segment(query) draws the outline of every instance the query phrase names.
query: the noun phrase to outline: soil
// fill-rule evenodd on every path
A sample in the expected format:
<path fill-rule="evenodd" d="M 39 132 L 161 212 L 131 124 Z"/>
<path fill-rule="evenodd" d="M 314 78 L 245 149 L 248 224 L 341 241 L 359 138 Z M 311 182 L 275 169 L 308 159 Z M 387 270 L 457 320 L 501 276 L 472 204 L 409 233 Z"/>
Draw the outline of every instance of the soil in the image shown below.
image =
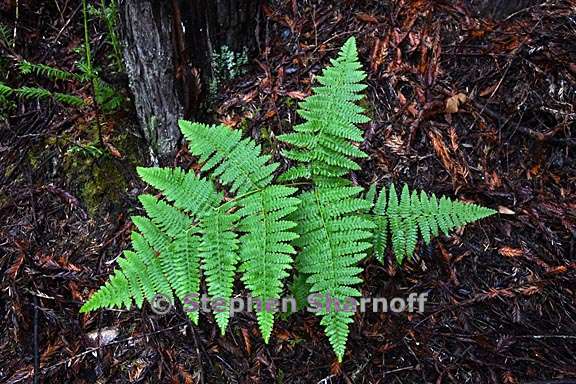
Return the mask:
<path fill-rule="evenodd" d="M 281 161 L 276 135 L 288 131 L 295 120 L 297 101 L 310 93 L 313 80 L 349 35 L 356 35 L 361 60 L 368 75 L 368 100 L 364 103 L 373 122 L 365 125 L 364 150 L 371 154 L 353 178 L 358 185 L 398 183 L 498 209 L 499 214 L 418 248 L 414 258 L 399 268 L 390 253 L 383 265 L 372 259 L 365 260 L 363 296 L 402 297 L 416 291 L 429 293 L 425 313 L 358 313 L 352 326 L 345 359 L 338 365 L 316 316 L 300 313 L 278 320 L 269 345 L 262 343 L 253 313 L 235 315 L 225 337 L 220 337 L 212 317 L 204 316 L 199 327 L 192 327 L 181 312 L 159 317 L 150 310 L 111 310 L 81 315 L 78 308 L 115 268 L 115 260 L 129 244 L 130 215 L 142 212 L 136 197 L 146 187 L 136 178 L 135 167 L 148 161 L 131 108 L 103 115 L 92 105 L 79 110 L 45 101 L 18 101 L 0 130 L 0 383 L 126 383 L 131 382 L 180 383 L 576 383 L 576 138 L 574 134 L 576 113 L 576 9 L 570 1 L 516 2 L 393 0 L 376 2 L 278 1 L 263 7 L 261 52 L 242 76 L 223 86 L 211 112 L 214 119 L 244 130 Z M 18 57 L 73 71 L 82 34 L 82 12 L 66 1 L 44 2 L 21 1 L 16 46 L 1 45 L 3 81 L 12 86 L 36 84 L 90 98 L 89 89 L 78 82 L 53 82 L 21 76 L 13 68 Z M 96 24 L 91 31 L 95 59 L 107 62 L 103 30 Z M 14 3 L 0 2 L 2 23 L 14 28 Z M 187 167 L 195 165 L 183 146 L 173 163 Z"/>

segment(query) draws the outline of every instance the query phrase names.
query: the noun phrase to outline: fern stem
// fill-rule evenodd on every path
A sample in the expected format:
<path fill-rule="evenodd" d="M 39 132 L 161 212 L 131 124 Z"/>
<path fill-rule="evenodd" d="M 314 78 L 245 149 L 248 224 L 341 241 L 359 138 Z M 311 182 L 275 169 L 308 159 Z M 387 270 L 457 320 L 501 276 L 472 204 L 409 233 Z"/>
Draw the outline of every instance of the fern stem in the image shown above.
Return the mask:
<path fill-rule="evenodd" d="M 93 101 L 95 108 L 95 115 L 97 127 L 98 136 L 100 144 L 104 147 L 106 147 L 104 141 L 101 129 L 100 118 L 100 110 L 99 105 L 97 100 L 97 96 L 99 93 L 99 87 L 98 82 L 94 75 L 92 64 L 91 55 L 90 41 L 89 36 L 88 21 L 87 0 L 82 0 L 83 16 L 84 40 L 85 50 L 85 54 L 86 66 L 91 83 Z"/>
<path fill-rule="evenodd" d="M 88 19 L 87 0 L 82 0 L 83 16 L 84 39 L 85 47 L 85 55 L 86 63 L 90 76 L 92 76 L 91 52 L 89 40 Z"/>

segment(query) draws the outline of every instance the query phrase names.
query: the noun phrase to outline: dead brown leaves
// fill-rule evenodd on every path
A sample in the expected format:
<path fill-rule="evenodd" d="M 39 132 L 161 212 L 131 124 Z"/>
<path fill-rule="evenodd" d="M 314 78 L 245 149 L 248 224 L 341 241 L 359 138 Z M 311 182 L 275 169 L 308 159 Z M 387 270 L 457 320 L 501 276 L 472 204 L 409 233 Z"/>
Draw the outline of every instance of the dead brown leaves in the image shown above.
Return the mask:
<path fill-rule="evenodd" d="M 462 161 L 457 160 L 457 155 L 460 155 L 457 140 L 457 136 L 454 136 L 450 147 L 447 146 L 441 133 L 438 130 L 432 129 L 428 132 L 428 136 L 437 155 L 446 171 L 451 175 L 454 184 L 466 183 L 469 174 L 468 166 Z"/>
<path fill-rule="evenodd" d="M 13 264 L 6 270 L 6 274 L 10 279 L 15 280 L 22 265 L 28 247 L 27 243 L 23 240 L 16 240 L 15 242 L 18 252 L 18 256 Z"/>
<path fill-rule="evenodd" d="M 465 103 L 467 99 L 466 95 L 462 93 L 459 93 L 455 95 L 450 97 L 446 100 L 445 111 L 447 113 L 457 113 L 461 104 Z"/>
<path fill-rule="evenodd" d="M 506 246 L 505 247 L 501 247 L 498 251 L 498 253 L 502 256 L 512 258 L 522 256 L 524 253 L 523 249 L 518 248 L 514 248 Z"/>

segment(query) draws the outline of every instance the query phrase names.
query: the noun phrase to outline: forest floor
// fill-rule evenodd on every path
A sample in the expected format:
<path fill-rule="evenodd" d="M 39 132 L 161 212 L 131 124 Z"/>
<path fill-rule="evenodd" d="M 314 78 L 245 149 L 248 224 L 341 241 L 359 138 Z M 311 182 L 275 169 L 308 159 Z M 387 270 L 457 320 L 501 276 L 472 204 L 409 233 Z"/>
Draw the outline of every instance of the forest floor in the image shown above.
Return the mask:
<path fill-rule="evenodd" d="M 390 254 L 383 265 L 371 259 L 365 261 L 363 296 L 401 297 L 413 292 L 429 292 L 425 313 L 358 313 L 352 326 L 345 359 L 338 365 L 316 316 L 300 313 L 278 321 L 270 344 L 264 346 L 251 313 L 236 315 L 226 336 L 221 338 L 210 315 L 203 318 L 200 326 L 191 328 L 181 312 L 159 317 L 147 307 L 140 311 L 101 311 L 81 316 L 78 308 L 114 269 L 116 259 L 128 245 L 131 226 L 129 216 L 140 211 L 136 197 L 145 187 L 136 177 L 135 167 L 147 163 L 146 153 L 141 153 L 134 113 L 130 107 L 102 115 L 94 106 L 77 109 L 46 101 L 18 101 L 0 128 L 0 382 L 97 383 L 151 382 L 156 383 L 576 383 L 576 126 L 576 9 L 569 1 L 532 2 L 532 6 L 514 8 L 519 2 L 506 2 L 496 11 L 460 2 L 391 0 L 378 2 L 284 1 L 263 8 L 261 53 L 242 76 L 224 86 L 212 109 L 214 119 L 247 131 L 278 157 L 279 149 L 274 136 L 291 129 L 298 100 L 310 94 L 311 82 L 348 36 L 355 35 L 369 83 L 367 109 L 373 121 L 365 126 L 363 149 L 371 155 L 353 177 L 359 185 L 399 183 L 495 208 L 499 214 L 447 237 L 438 238 L 429 246 L 419 245 L 415 257 L 399 269 Z M 77 81 L 54 81 L 17 74 L 14 63 L 22 59 L 73 70 L 82 40 L 82 16 L 77 5 L 62 1 L 37 3 L 21 0 L 16 45 L 1 44 L 3 80 L 13 86 L 36 84 L 90 99 L 90 87 Z M 95 60 L 105 62 L 106 44 L 100 29 L 90 28 Z M 8 0 L 0 3 L 0 11 L 12 33 L 14 8 Z M 173 163 L 191 167 L 193 161 L 183 148 Z M 110 79 L 127 96 L 125 79 Z"/>

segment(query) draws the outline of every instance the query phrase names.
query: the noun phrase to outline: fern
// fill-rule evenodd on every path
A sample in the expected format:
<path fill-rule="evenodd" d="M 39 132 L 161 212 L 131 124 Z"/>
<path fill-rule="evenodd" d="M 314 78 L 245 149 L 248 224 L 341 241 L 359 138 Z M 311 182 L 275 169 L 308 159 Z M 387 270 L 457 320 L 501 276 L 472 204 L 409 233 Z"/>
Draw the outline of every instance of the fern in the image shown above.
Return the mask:
<path fill-rule="evenodd" d="M 69 80 L 79 78 L 76 74 L 66 71 L 61 70 L 57 68 L 43 64 L 36 64 L 25 60 L 21 60 L 18 64 L 20 72 L 24 75 L 36 74 L 36 75 L 45 77 L 49 79 L 54 81 L 61 80 Z"/>
<path fill-rule="evenodd" d="M 199 156 L 199 161 L 204 164 L 201 171 L 212 171 L 212 176 L 220 179 L 223 184 L 230 185 L 230 192 L 241 194 L 262 189 L 272 181 L 273 173 L 278 167 L 277 163 L 266 164 L 270 159 L 270 155 L 260 155 L 260 147 L 249 139 L 241 139 L 241 131 L 232 131 L 223 125 L 217 126 L 210 126 L 181 120 L 180 127 L 185 137 L 189 142 L 190 151 L 195 155 Z"/>
<path fill-rule="evenodd" d="M 150 185 L 161 191 L 168 200 L 173 202 L 174 206 L 183 210 L 196 217 L 207 211 L 211 207 L 216 207 L 223 198 L 222 194 L 217 192 L 214 184 L 205 179 L 197 177 L 194 173 L 187 172 L 179 168 L 146 168 L 140 167 L 136 169 L 141 178 Z"/>
<path fill-rule="evenodd" d="M 371 236 L 372 222 L 354 213 L 370 206 L 368 202 L 356 197 L 362 188 L 357 187 L 321 187 L 301 195 L 302 207 L 298 212 L 299 233 L 300 237 L 296 243 L 301 250 L 297 260 L 297 267 L 300 272 L 308 275 L 307 283 L 311 285 L 310 292 L 319 294 L 323 297 L 329 296 L 343 302 L 346 298 L 359 296 L 360 292 L 353 286 L 361 282 L 359 275 L 362 269 L 355 265 L 366 256 L 365 252 L 372 245 L 365 241 Z M 333 306 L 330 311 L 322 311 L 318 314 L 323 317 L 321 323 L 339 360 L 343 358 L 348 331 L 348 324 L 352 322 L 353 312 L 344 312 Z"/>
<path fill-rule="evenodd" d="M 43 100 L 51 98 L 63 104 L 79 107 L 85 105 L 84 101 L 80 98 L 72 95 L 59 93 L 53 93 L 46 89 L 38 87 L 29 87 L 25 86 L 14 89 L 0 82 L 0 96 L 5 97 L 9 97 L 15 94 L 23 98 L 32 99 Z"/>
<path fill-rule="evenodd" d="M 243 273 L 242 279 L 253 297 L 265 304 L 268 300 L 280 298 L 283 287 L 283 280 L 287 275 L 292 263 L 291 255 L 295 250 L 287 243 L 297 235 L 290 231 L 296 224 L 284 218 L 295 210 L 299 200 L 290 196 L 297 192 L 295 188 L 270 185 L 273 178 L 273 173 L 278 167 L 278 163 L 269 163 L 270 155 L 260 155 L 260 147 L 249 139 L 242 139 L 240 132 L 231 130 L 224 126 L 211 126 L 183 121 L 180 125 L 184 136 L 189 140 L 191 153 L 198 156 L 203 165 L 202 172 L 211 171 L 212 177 L 217 177 L 222 184 L 229 186 L 230 190 L 239 196 L 236 206 L 240 208 L 237 213 L 242 217 L 238 230 L 244 234 L 241 239 L 241 269 Z M 264 338 L 268 342 L 274 321 L 274 314 L 264 307 L 257 309 L 257 320 Z"/>
<path fill-rule="evenodd" d="M 359 93 L 367 87 L 361 83 L 365 75 L 358 60 L 355 39 L 351 37 L 343 46 L 337 59 L 331 61 L 332 66 L 325 69 L 318 80 L 322 86 L 313 88 L 314 95 L 300 103 L 298 112 L 306 121 L 294 127 L 295 132 L 279 136 L 278 139 L 295 147 L 283 153 L 288 158 L 296 161 L 300 164 L 284 174 L 280 180 L 292 180 L 304 177 L 314 179 L 317 184 L 327 181 L 332 182 L 353 170 L 360 170 L 359 165 L 350 158 L 364 158 L 368 156 L 353 144 L 363 141 L 362 132 L 355 124 L 369 122 L 368 118 L 362 114 L 363 108 L 354 103 L 364 97 Z"/>
<path fill-rule="evenodd" d="M 271 299 L 280 299 L 283 289 L 283 279 L 289 275 L 289 271 L 292 265 L 292 255 L 296 250 L 288 243 L 299 236 L 290 230 L 297 224 L 284 218 L 296 210 L 300 200 L 291 196 L 296 192 L 296 188 L 281 186 L 270 186 L 257 193 L 242 199 L 240 203 L 241 208 L 237 213 L 243 217 L 239 229 L 246 233 L 241 239 L 242 243 L 241 255 L 242 263 L 241 269 L 243 273 L 242 279 L 253 296 L 261 300 L 264 304 Z M 257 312 L 257 318 L 265 341 L 268 342 L 274 322 L 274 314 L 263 306 L 261 310 Z"/>
<path fill-rule="evenodd" d="M 79 78 L 76 74 L 43 64 L 37 64 L 31 63 L 25 60 L 21 60 L 18 64 L 21 73 L 25 75 L 35 74 L 39 76 L 43 76 L 53 81 L 62 80 L 70 80 Z M 14 91 L 16 91 L 20 96 L 27 98 L 39 99 L 54 98 L 54 100 L 63 104 L 79 107 L 83 106 L 85 104 L 83 99 L 73 95 L 61 93 L 53 93 L 43 88 L 35 87 L 22 87 Z"/>
<path fill-rule="evenodd" d="M 160 200 L 150 195 L 141 195 L 140 200 L 149 217 L 134 216 L 132 220 L 140 232 L 132 232 L 132 246 L 134 251 L 127 251 L 131 257 L 132 264 L 124 264 L 130 273 L 123 268 L 115 274 L 119 276 L 116 280 L 120 281 L 123 275 L 129 280 L 146 282 L 143 296 L 133 289 L 122 291 L 127 285 L 118 283 L 111 285 L 107 284 L 92 296 L 80 311 L 87 312 L 98 308 L 114 306 L 118 302 L 130 308 L 130 301 L 125 297 L 134 297 L 137 306 L 141 306 L 142 298 L 149 300 L 159 293 L 171 298 L 174 294 L 182 303 L 193 294 L 200 294 L 200 237 L 196 234 L 202 231 L 197 228 L 199 207 L 205 208 L 219 203 L 221 196 L 216 192 L 211 183 L 192 174 L 179 170 L 159 168 L 138 168 L 139 173 L 143 179 L 164 193 L 168 201 Z M 198 323 L 198 312 L 188 312 L 192 321 Z M 134 265 L 134 259 L 141 261 L 140 268 L 130 269 L 130 265 Z M 177 198 L 179 204 L 170 204 L 169 200 Z M 192 188 L 197 188 L 196 193 L 186 193 Z M 116 297 L 122 297 L 123 301 L 116 301 Z M 179 180 L 179 184 L 167 184 Z M 188 213 L 197 213 L 192 217 Z"/>
<path fill-rule="evenodd" d="M 352 37 L 344 45 L 338 56 L 318 79 L 320 86 L 313 88 L 314 94 L 301 103 L 299 113 L 305 121 L 294 128 L 294 132 L 278 137 L 290 147 L 283 153 L 296 164 L 277 178 L 279 182 L 301 180 L 294 185 L 273 183 L 278 166 L 254 141 L 223 125 L 208 125 L 180 120 L 180 127 L 189 144 L 190 153 L 201 163 L 200 175 L 177 168 L 138 168 L 138 173 L 145 182 L 160 192 L 159 197 L 144 193 L 139 199 L 147 215 L 132 217 L 137 229 L 132 234 L 132 250 L 125 251 L 110 279 L 82 307 L 82 312 L 108 307 L 139 307 L 158 293 L 185 303 L 189 294 L 199 294 L 204 279 L 209 296 L 221 299 L 217 306 L 222 310 L 213 315 L 223 335 L 230 322 L 229 304 L 233 296 L 236 273 L 240 272 L 242 282 L 251 295 L 263 304 L 255 307 L 258 324 L 265 342 L 269 341 L 276 316 L 266 306 L 267 301 L 280 298 L 284 291 L 284 281 L 296 266 L 291 288 L 301 308 L 308 293 L 317 294 L 325 305 L 328 296 L 333 304 L 320 310 L 321 323 L 339 361 L 343 358 L 354 313 L 341 310 L 347 299 L 360 296 L 358 285 L 362 282 L 360 262 L 371 252 L 382 262 L 389 241 L 399 264 L 414 252 L 419 235 L 428 243 L 432 237 L 494 213 L 490 209 L 415 192 L 404 186 L 399 197 L 393 184 L 378 192 L 374 184 L 365 194 L 346 177 L 352 171 L 361 169 L 356 160 L 368 156 L 357 147 L 362 140 L 362 131 L 357 125 L 369 121 L 357 103 L 362 97 L 364 75 L 356 52 L 355 41 Z M 11 89 L 0 84 L 0 95 L 11 95 Z M 189 317 L 195 324 L 199 321 L 198 312 L 190 312 Z M 304 185 L 300 191 L 295 185 Z"/>
<path fill-rule="evenodd" d="M 179 169 L 161 168 L 137 168 L 144 181 L 162 192 L 164 199 L 160 200 L 150 195 L 140 195 L 140 200 L 150 219 L 134 218 L 135 223 L 151 248 L 157 252 L 161 270 L 169 285 L 168 293 L 165 284 L 157 284 L 154 288 L 162 288 L 161 293 L 171 296 L 173 291 L 181 302 L 187 299 L 185 295 L 199 292 L 199 264 L 204 272 L 209 296 L 224 300 L 222 307 L 227 307 L 232 296 L 235 273 L 241 260 L 242 279 L 252 296 L 264 302 L 281 297 L 284 280 L 292 266 L 292 254 L 296 251 L 288 243 L 297 236 L 291 229 L 297 225 L 285 218 L 296 209 L 299 200 L 291 196 L 298 190 L 288 187 L 271 185 L 274 170 L 279 166 L 275 163 L 268 164 L 271 156 L 261 155 L 259 146 L 223 126 L 210 126 L 181 121 L 181 129 L 190 141 L 190 151 L 204 163 L 203 170 L 208 171 L 222 183 L 238 194 L 236 200 L 223 204 L 223 193 L 217 191 L 214 182 Z M 274 315 L 263 307 L 256 314 L 264 338 L 268 340 L 273 327 Z M 107 293 L 101 295 L 97 292 L 85 306 L 84 311 L 113 305 L 112 297 Z M 222 334 L 226 330 L 229 320 L 229 311 L 215 313 L 215 317 Z M 117 285 L 101 288 L 106 292 L 127 286 Z M 197 312 L 191 315 L 193 321 L 198 321 Z M 133 295 L 135 291 L 131 290 L 126 294 Z M 237 213 L 228 213 L 233 208 Z"/>
<path fill-rule="evenodd" d="M 235 214 L 226 214 L 216 210 L 213 214 L 204 216 L 201 222 L 201 228 L 202 238 L 200 248 L 201 255 L 208 288 L 208 294 L 214 298 L 218 298 L 223 300 L 222 306 L 225 310 L 215 313 L 215 317 L 222 334 L 224 333 L 229 321 L 229 301 L 232 296 L 235 271 L 238 260 L 238 248 L 239 248 L 237 236 L 232 230 L 233 226 L 239 217 Z"/>
<path fill-rule="evenodd" d="M 343 46 L 337 59 L 331 61 L 332 66 L 325 69 L 318 79 L 321 85 L 313 89 L 314 95 L 306 99 L 300 106 L 299 113 L 306 121 L 294 127 L 295 132 L 279 136 L 280 140 L 291 145 L 291 149 L 284 152 L 285 156 L 297 162 L 297 166 L 282 175 L 282 180 L 309 179 L 314 189 L 301 195 L 302 205 L 297 214 L 299 240 L 295 243 L 300 249 L 297 259 L 298 270 L 307 275 L 307 281 L 311 286 L 310 292 L 344 301 L 346 298 L 359 296 L 359 292 L 353 286 L 361 282 L 357 263 L 366 256 L 366 251 L 372 245 L 366 240 L 371 237 L 372 221 L 364 217 L 363 213 L 370 209 L 371 204 L 359 196 L 362 188 L 350 186 L 350 182 L 342 176 L 361 167 L 352 159 L 368 157 L 354 145 L 363 140 L 362 132 L 356 125 L 369 120 L 362 114 L 363 109 L 355 103 L 362 98 L 360 92 L 367 87 L 360 82 L 366 77 L 358 60 L 355 38 L 350 38 Z M 353 313 L 341 311 L 334 307 L 329 311 L 320 311 L 321 323 L 339 360 L 342 359 Z"/>
<path fill-rule="evenodd" d="M 402 264 L 406 257 L 410 257 L 414 252 L 416 246 L 418 232 L 426 244 L 430 242 L 432 237 L 438 236 L 440 232 L 446 235 L 453 229 L 495 214 L 494 210 L 477 205 L 453 200 L 445 197 L 438 199 L 434 194 L 430 196 L 423 191 L 410 193 L 408 186 L 404 185 L 399 199 L 393 183 L 387 195 L 386 189 L 382 188 L 372 209 L 373 219 L 376 225 L 374 248 L 374 254 L 379 261 L 383 262 L 387 243 L 387 235 L 391 232 L 392 247 L 398 264 Z M 372 202 L 376 196 L 367 196 L 367 201 Z"/>

